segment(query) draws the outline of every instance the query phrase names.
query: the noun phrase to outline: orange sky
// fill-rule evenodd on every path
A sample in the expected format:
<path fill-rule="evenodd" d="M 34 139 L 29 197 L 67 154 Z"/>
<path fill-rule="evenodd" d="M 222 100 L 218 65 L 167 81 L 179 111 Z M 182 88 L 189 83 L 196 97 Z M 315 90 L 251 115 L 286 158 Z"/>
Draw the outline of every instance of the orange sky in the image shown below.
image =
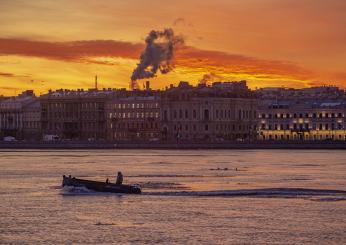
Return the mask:
<path fill-rule="evenodd" d="M 124 1 L 102 0 L 63 0 L 47 1 L 1 0 L 0 5 L 0 94 L 13 95 L 25 89 L 34 89 L 39 94 L 51 89 L 66 88 L 87 88 L 93 86 L 94 76 L 98 74 L 100 87 L 127 87 L 133 70 L 138 62 L 138 58 L 144 46 L 144 40 L 149 31 L 172 27 L 176 33 L 184 36 L 186 45 L 177 52 L 175 61 L 176 67 L 173 72 L 150 79 L 153 87 L 161 88 L 181 80 L 197 83 L 205 74 L 212 74 L 215 80 L 248 80 L 251 88 L 269 86 L 304 87 L 325 84 L 346 87 L 346 0 L 243 0 L 183 1 L 177 0 L 173 2 L 132 0 Z"/>

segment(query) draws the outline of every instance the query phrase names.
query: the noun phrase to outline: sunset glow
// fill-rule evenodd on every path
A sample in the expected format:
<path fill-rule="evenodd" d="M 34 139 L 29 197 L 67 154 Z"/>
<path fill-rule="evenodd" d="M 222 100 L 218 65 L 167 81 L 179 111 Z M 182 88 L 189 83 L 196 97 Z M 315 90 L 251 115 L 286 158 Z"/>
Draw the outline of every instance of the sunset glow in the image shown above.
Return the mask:
<path fill-rule="evenodd" d="M 182 80 L 196 84 L 205 74 L 211 74 L 212 80 L 247 80 L 251 88 L 260 87 L 307 87 L 317 85 L 335 85 L 346 88 L 346 16 L 346 2 L 337 0 L 327 1 L 318 0 L 298 1 L 285 0 L 281 1 L 267 0 L 226 1 L 220 0 L 208 3 L 204 1 L 175 1 L 173 5 L 163 4 L 159 1 L 95 1 L 91 0 L 79 1 L 58 0 L 53 2 L 40 0 L 35 1 L 3 0 L 0 4 L 2 11 L 0 18 L 0 95 L 14 95 L 26 89 L 34 89 L 37 94 L 43 93 L 51 89 L 68 88 L 72 89 L 93 87 L 95 74 L 99 76 L 99 88 L 114 88 L 127 87 L 133 70 L 144 47 L 145 36 L 152 30 L 161 30 L 169 27 L 174 29 L 175 33 L 184 37 L 186 45 L 178 50 L 175 57 L 175 69 L 170 73 L 150 79 L 153 88 L 163 88 L 172 83 L 176 84 Z"/>

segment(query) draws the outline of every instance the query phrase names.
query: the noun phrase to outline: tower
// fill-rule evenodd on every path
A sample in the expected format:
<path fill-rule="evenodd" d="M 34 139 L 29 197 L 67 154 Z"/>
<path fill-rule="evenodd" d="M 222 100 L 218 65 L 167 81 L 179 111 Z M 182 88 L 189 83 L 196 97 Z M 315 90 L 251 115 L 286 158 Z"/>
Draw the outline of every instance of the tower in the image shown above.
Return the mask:
<path fill-rule="evenodd" d="M 97 74 L 95 77 L 95 90 L 98 90 L 98 83 L 97 78 L 98 80 Z"/>

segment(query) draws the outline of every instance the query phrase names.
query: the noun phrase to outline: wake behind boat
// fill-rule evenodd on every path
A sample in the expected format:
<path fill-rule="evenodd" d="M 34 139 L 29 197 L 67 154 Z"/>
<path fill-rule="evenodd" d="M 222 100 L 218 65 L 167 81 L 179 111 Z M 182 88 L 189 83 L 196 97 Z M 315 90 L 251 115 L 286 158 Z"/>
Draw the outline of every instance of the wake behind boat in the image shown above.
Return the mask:
<path fill-rule="evenodd" d="M 115 184 L 113 183 L 96 181 L 80 179 L 73 177 L 64 175 L 63 177 L 62 186 L 84 187 L 90 190 L 101 192 L 121 193 L 132 194 L 141 194 L 141 189 L 139 186 L 133 185 Z"/>

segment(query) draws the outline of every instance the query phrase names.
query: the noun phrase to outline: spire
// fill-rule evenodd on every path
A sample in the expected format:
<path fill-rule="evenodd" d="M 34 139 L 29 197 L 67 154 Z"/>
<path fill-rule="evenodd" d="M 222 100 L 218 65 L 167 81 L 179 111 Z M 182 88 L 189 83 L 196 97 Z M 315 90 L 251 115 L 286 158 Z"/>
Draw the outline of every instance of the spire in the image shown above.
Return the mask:
<path fill-rule="evenodd" d="M 97 80 L 98 78 L 96 74 L 95 79 L 95 90 L 98 90 L 98 85 Z"/>

